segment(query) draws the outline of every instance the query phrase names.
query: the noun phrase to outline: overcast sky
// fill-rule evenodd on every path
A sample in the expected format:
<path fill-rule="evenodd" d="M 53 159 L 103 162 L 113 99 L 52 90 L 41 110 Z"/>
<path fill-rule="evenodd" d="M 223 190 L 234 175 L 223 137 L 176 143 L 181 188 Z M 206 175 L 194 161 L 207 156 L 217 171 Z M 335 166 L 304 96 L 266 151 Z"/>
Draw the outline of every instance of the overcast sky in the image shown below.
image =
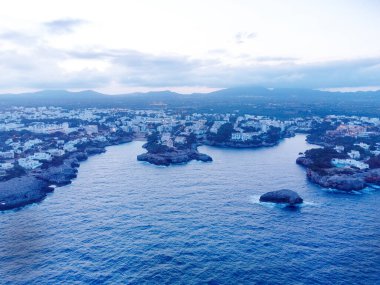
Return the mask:
<path fill-rule="evenodd" d="M 2 2 L 0 13 L 0 93 L 47 89 L 65 89 L 74 90 L 91 89 L 112 94 L 139 91 L 168 89 L 181 92 L 206 91 L 238 85 L 257 85 L 272 87 L 344 88 L 350 87 L 371 88 L 380 85 L 380 1 L 376 0 L 308 0 L 267 0 L 263 1 L 245 0 L 133 0 L 115 0 L 101 1 L 67 0 L 63 1 L 39 0 L 28 1 L 13 0 Z"/>

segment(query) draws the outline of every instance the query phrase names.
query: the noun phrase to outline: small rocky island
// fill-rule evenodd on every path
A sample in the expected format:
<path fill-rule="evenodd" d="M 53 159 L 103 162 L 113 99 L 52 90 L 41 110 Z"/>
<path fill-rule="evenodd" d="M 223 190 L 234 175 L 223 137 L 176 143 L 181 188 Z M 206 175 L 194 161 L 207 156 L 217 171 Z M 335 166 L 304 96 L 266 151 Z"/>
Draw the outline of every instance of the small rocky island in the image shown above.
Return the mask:
<path fill-rule="evenodd" d="M 286 189 L 282 189 L 280 190 L 268 192 L 260 196 L 260 202 L 268 202 L 280 204 L 287 204 L 290 206 L 295 206 L 299 204 L 303 203 L 303 199 L 294 191 Z"/>
<path fill-rule="evenodd" d="M 137 161 L 143 161 L 148 162 L 155 165 L 159 165 L 168 166 L 172 164 L 179 164 L 186 163 L 192 160 L 196 160 L 206 162 L 210 162 L 213 160 L 210 156 L 198 152 L 197 147 L 195 140 L 192 136 L 184 137 L 176 142 L 172 142 L 169 137 L 169 143 L 164 139 L 157 134 L 158 133 L 154 133 L 150 135 L 149 134 L 147 143 L 143 146 L 148 152 L 137 156 Z"/>

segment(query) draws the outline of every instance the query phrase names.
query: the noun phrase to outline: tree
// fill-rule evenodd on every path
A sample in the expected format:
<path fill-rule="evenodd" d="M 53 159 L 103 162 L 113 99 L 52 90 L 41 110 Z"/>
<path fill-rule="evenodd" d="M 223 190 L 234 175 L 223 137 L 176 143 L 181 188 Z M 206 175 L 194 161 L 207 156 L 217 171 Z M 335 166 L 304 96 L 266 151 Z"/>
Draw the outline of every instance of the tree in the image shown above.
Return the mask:
<path fill-rule="evenodd" d="M 222 125 L 221 125 L 215 137 L 215 140 L 219 142 L 222 142 L 230 140 L 233 130 L 233 125 L 230 123 L 226 123 Z"/>
<path fill-rule="evenodd" d="M 371 169 L 376 168 L 380 168 L 380 155 L 376 155 L 378 156 L 371 157 L 367 162 L 369 166 Z"/>
<path fill-rule="evenodd" d="M 152 133 L 149 135 L 148 135 L 147 139 L 147 143 L 149 144 L 153 143 L 157 143 L 159 138 L 158 132 L 154 132 Z"/>
<path fill-rule="evenodd" d="M 187 138 L 187 144 L 189 147 L 196 143 L 197 141 L 197 139 L 194 133 L 191 133 Z"/>

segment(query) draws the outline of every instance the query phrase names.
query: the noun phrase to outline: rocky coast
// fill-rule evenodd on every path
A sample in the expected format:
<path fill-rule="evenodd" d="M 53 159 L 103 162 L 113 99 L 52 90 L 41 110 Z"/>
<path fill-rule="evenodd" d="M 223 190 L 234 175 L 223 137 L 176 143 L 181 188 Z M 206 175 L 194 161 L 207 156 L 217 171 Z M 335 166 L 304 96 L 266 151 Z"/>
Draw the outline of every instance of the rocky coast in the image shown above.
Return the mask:
<path fill-rule="evenodd" d="M 147 152 L 136 157 L 138 161 L 143 161 L 148 162 L 155 165 L 159 165 L 168 166 L 171 164 L 179 164 L 186 163 L 192 160 L 196 160 L 206 162 L 212 161 L 211 157 L 205 154 L 200 153 L 195 149 L 187 149 L 183 150 L 173 149 L 162 152 L 156 153 Z"/>
<path fill-rule="evenodd" d="M 334 167 L 319 169 L 313 169 L 313 161 L 309 158 L 303 157 L 299 157 L 296 162 L 301 165 L 307 168 L 306 173 L 308 179 L 312 182 L 321 186 L 321 187 L 335 189 L 345 191 L 361 190 L 365 188 L 374 184 L 376 185 L 380 185 L 380 168 L 360 170 L 361 169 L 347 168 L 338 168 Z"/>
<path fill-rule="evenodd" d="M 4 182 L 0 183 L 0 210 L 6 210 L 20 207 L 31 203 L 38 202 L 45 198 L 48 192 L 54 191 L 52 187 L 49 187 L 49 183 L 41 180 L 31 175 L 25 175 L 25 176 L 13 178 Z"/>
<path fill-rule="evenodd" d="M 119 140 L 116 139 L 110 142 L 109 141 L 102 143 L 92 144 L 82 147 L 80 151 L 74 152 L 68 155 L 59 162 L 45 164 L 43 168 L 29 171 L 24 175 L 20 177 L 15 177 L 5 181 L 0 182 L 0 211 L 12 209 L 20 207 L 43 200 L 46 197 L 47 193 L 54 191 L 54 187 L 60 187 L 69 184 L 77 177 L 78 169 L 80 166 L 80 162 L 87 160 L 89 156 L 104 153 L 106 150 L 106 146 L 115 145 L 132 141 L 132 138 L 124 138 Z"/>
<path fill-rule="evenodd" d="M 263 141 L 258 143 L 259 142 L 244 142 L 226 141 L 222 142 L 210 141 L 206 141 L 204 144 L 206 145 L 218 147 L 231 148 L 251 148 L 268 147 L 272 147 L 278 144 L 278 142 L 267 142 Z"/>

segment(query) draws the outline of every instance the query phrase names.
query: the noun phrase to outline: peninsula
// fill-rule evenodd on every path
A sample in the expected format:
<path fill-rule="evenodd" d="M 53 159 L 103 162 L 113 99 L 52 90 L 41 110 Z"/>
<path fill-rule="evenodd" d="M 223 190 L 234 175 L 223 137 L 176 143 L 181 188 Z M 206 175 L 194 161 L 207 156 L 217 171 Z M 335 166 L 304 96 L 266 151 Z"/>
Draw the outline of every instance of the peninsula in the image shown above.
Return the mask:
<path fill-rule="evenodd" d="M 194 135 L 184 136 L 174 141 L 171 146 L 166 145 L 168 144 L 163 144 L 164 139 L 155 132 L 148 136 L 147 143 L 143 146 L 148 152 L 137 156 L 137 160 L 141 161 L 145 161 L 151 163 L 151 164 L 168 166 L 171 164 L 179 164 L 186 163 L 192 160 L 196 160 L 206 162 L 211 162 L 212 158 L 206 154 L 199 153 L 197 149 L 196 139 Z"/>
<path fill-rule="evenodd" d="M 380 185 L 380 137 L 379 118 L 359 118 L 355 117 L 349 119 L 342 116 L 331 116 L 324 119 L 313 128 L 307 138 L 308 142 L 321 146 L 321 148 L 316 148 L 308 150 L 297 159 L 297 163 L 307 168 L 307 176 L 310 181 L 326 188 L 330 188 L 345 191 L 360 190 L 373 185 Z"/>

